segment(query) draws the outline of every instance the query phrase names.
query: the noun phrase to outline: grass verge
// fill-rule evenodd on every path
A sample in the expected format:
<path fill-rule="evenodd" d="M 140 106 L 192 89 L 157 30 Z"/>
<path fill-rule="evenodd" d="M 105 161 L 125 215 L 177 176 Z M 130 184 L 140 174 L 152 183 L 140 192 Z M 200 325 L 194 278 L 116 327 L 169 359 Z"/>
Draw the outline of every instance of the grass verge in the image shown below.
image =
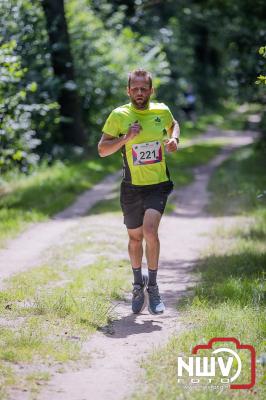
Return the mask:
<path fill-rule="evenodd" d="M 35 169 L 31 175 L 27 176 L 20 173 L 14 173 L 1 177 L 0 184 L 0 244 L 5 242 L 5 240 L 18 234 L 30 223 L 45 220 L 66 207 L 73 202 L 78 194 L 90 188 L 96 183 L 103 179 L 105 175 L 115 172 L 120 167 L 120 156 L 117 154 L 106 159 L 95 156 L 89 160 L 58 162 L 50 166 L 44 164 Z"/>
<path fill-rule="evenodd" d="M 241 130 L 245 129 L 248 124 L 248 118 L 251 113 L 261 113 L 261 105 L 257 104 L 246 104 L 243 111 L 239 112 L 239 106 L 233 102 L 226 102 L 220 105 L 219 109 L 214 112 L 201 115 L 197 116 L 196 121 L 185 121 L 181 123 L 182 138 L 186 139 L 187 138 L 191 139 L 191 138 L 206 132 L 206 131 L 210 125 L 215 127 L 220 130 Z"/>
<path fill-rule="evenodd" d="M 187 330 L 181 334 L 172 338 L 165 347 L 156 351 L 143 363 L 146 373 L 146 389 L 135 395 L 134 399 L 148 400 L 152 399 L 165 400 L 183 399 L 210 400 L 216 398 L 227 400 L 231 398 L 244 399 L 264 399 L 266 395 L 266 368 L 257 362 L 256 386 L 250 390 L 234 390 L 220 387 L 218 376 L 214 381 L 212 389 L 201 386 L 197 388 L 194 384 L 181 385 L 177 380 L 177 357 L 181 355 L 190 357 L 192 348 L 199 344 L 206 344 L 212 337 L 235 337 L 243 344 L 250 344 L 255 347 L 257 360 L 265 358 L 266 306 L 266 246 L 265 242 L 266 230 L 266 206 L 264 202 L 259 202 L 256 196 L 256 187 L 259 191 L 265 188 L 264 159 L 261 150 L 251 147 L 237 151 L 231 158 L 220 167 L 211 180 L 212 200 L 209 209 L 220 215 L 234 212 L 234 214 L 244 213 L 247 218 L 240 220 L 236 227 L 228 229 L 218 229 L 213 235 L 213 242 L 208 250 L 204 254 L 195 272 L 201 274 L 201 281 L 195 288 L 193 295 L 182 299 L 178 306 L 180 314 L 180 318 Z M 237 205 L 228 193 L 243 189 L 243 184 L 245 189 L 242 193 L 242 197 Z M 249 353 L 242 354 L 243 365 L 248 365 L 249 359 Z M 240 376 L 249 381 L 249 367 Z M 204 385 L 203 377 L 200 383 Z"/>
<path fill-rule="evenodd" d="M 211 180 L 209 187 L 212 194 L 210 203 L 207 211 L 216 216 L 227 214 L 231 215 L 242 214 L 258 214 L 266 208 L 266 197 L 264 193 L 266 189 L 266 178 L 265 169 L 266 149 L 261 147 L 259 149 L 256 144 L 252 146 L 248 146 L 236 152 L 224 163 L 222 168 L 219 168 Z"/>
<path fill-rule="evenodd" d="M 4 287 L 0 292 L 0 311 L 1 315 L 0 336 L 0 345 L 1 399 L 7 399 L 13 391 L 27 391 L 32 395 L 36 394 L 43 383 L 48 380 L 52 372 L 62 372 L 67 364 L 71 363 L 73 368 L 77 367 L 76 360 L 81 365 L 86 365 L 89 360 L 89 354 L 82 351 L 82 345 L 89 335 L 109 324 L 115 317 L 114 301 L 121 300 L 129 289 L 129 273 L 128 262 L 99 258 L 92 264 L 76 269 L 71 269 L 66 263 L 65 256 L 58 251 L 48 265 L 32 269 L 14 276 L 7 280 Z M 72 243 L 73 249 L 68 248 L 68 253 L 75 257 L 83 248 L 78 248 L 77 243 Z"/>

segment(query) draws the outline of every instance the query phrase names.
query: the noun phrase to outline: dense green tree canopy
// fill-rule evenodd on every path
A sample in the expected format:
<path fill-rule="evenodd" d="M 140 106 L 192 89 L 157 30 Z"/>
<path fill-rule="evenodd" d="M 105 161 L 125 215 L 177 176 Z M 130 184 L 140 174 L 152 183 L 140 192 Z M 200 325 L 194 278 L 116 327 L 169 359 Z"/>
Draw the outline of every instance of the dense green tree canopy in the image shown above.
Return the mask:
<path fill-rule="evenodd" d="M 256 101 L 265 102 L 265 90 L 262 85 L 254 85 L 258 75 L 263 75 L 264 59 L 258 53 L 259 48 L 265 46 L 265 5 L 263 0 L 179 0 L 137 0 L 133 1 L 79 0 L 65 0 L 64 8 L 74 73 L 73 78 L 64 82 L 64 89 L 77 91 L 80 101 L 80 112 L 86 132 L 86 145 L 94 146 L 99 137 L 104 119 L 114 107 L 127 101 L 125 89 L 128 72 L 136 67 L 148 68 L 153 74 L 158 99 L 168 103 L 177 117 L 181 116 L 184 99 L 183 93 L 190 86 L 196 94 L 198 113 L 217 106 L 224 99 L 233 99 L 240 102 Z M 5 171 L 17 165 L 24 170 L 44 156 L 50 159 L 64 153 L 66 142 L 62 123 L 64 118 L 60 97 L 63 82 L 55 70 L 53 55 L 64 44 L 59 34 L 51 44 L 51 24 L 47 24 L 47 16 L 40 0 L 0 0 L 0 114 L 1 121 L 0 134 L 0 170 Z M 75 150 L 75 140 L 70 138 L 69 143 Z"/>

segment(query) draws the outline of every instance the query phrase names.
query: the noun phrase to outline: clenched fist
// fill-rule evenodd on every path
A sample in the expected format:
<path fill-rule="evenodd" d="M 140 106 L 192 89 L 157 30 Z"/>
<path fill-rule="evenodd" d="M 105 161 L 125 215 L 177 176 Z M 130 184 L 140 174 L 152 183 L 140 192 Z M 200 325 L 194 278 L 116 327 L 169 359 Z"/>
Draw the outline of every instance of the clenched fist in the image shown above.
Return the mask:
<path fill-rule="evenodd" d="M 164 141 L 165 147 L 167 152 L 171 152 L 176 151 L 178 147 L 178 143 L 176 139 L 174 138 L 169 138 L 171 139 L 167 139 Z"/>
<path fill-rule="evenodd" d="M 131 124 L 126 135 L 127 141 L 131 140 L 136 136 L 139 134 L 142 129 L 142 126 L 137 122 L 139 121 L 136 121 L 132 124 Z"/>

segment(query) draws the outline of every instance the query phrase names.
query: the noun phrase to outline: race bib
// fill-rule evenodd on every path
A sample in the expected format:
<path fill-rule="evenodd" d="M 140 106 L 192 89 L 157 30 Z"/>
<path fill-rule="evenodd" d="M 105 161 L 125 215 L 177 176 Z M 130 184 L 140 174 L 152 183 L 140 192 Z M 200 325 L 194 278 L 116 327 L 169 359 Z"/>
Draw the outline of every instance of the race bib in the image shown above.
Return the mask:
<path fill-rule="evenodd" d="M 161 143 L 158 141 L 152 141 L 154 142 L 150 142 L 132 145 L 132 149 L 133 163 L 135 165 L 144 165 L 156 163 L 162 161 L 162 152 Z"/>

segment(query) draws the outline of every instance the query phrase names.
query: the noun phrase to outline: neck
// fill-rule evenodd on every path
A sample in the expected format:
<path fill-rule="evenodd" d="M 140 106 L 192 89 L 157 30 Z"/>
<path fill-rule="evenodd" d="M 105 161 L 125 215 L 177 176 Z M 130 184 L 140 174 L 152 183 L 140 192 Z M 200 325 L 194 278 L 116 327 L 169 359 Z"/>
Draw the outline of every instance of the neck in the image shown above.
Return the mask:
<path fill-rule="evenodd" d="M 145 104 L 141 106 L 138 106 L 135 102 L 131 101 L 131 103 L 135 109 L 144 110 L 145 110 L 149 108 L 149 103 L 150 103 L 149 101 Z"/>

